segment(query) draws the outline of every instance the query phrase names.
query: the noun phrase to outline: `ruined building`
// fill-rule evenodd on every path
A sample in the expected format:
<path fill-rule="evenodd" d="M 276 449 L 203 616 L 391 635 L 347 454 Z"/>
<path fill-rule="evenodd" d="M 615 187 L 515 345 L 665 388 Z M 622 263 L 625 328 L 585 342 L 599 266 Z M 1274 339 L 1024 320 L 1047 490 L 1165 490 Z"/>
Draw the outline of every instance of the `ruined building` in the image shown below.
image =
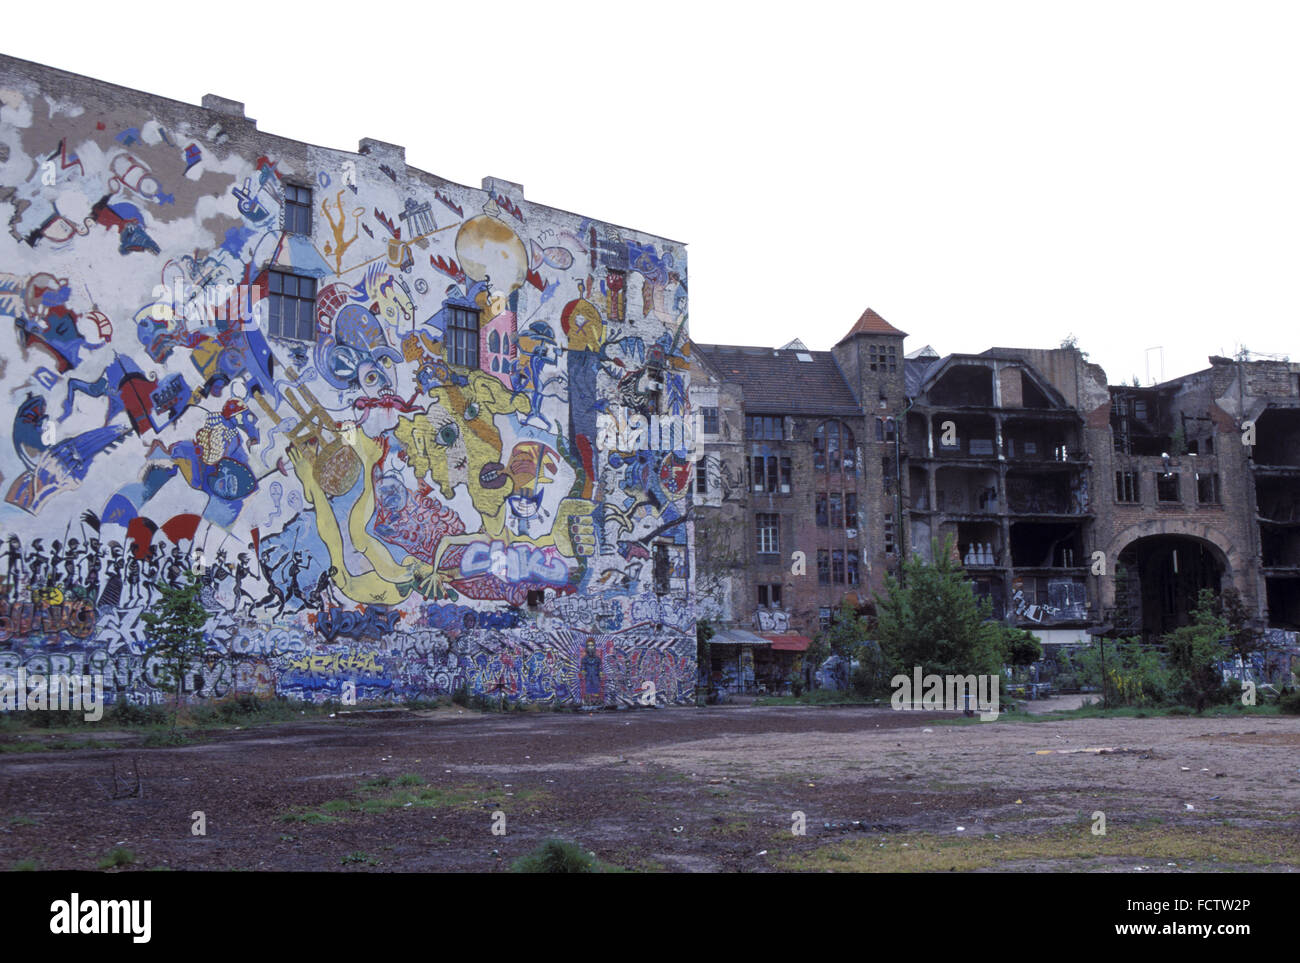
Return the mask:
<path fill-rule="evenodd" d="M 597 417 L 685 419 L 688 394 L 686 250 L 681 243 L 533 203 L 518 184 L 490 177 L 470 188 L 408 166 L 403 147 L 366 138 L 355 152 L 300 143 L 260 131 L 240 103 L 212 95 L 193 106 L 0 56 L 0 207 L 8 230 L 0 242 L 0 393 L 12 440 L 0 452 L 0 672 L 103 673 L 112 699 L 166 699 L 143 612 L 193 572 L 207 610 L 206 649 L 182 681 L 187 698 L 207 699 L 247 691 L 306 699 L 427 698 L 455 692 L 581 706 L 693 700 L 696 673 L 688 514 L 692 468 L 679 437 L 617 434 L 601 445 Z"/>
<path fill-rule="evenodd" d="M 692 344 L 692 400 L 706 412 L 716 407 L 697 479 L 697 528 L 701 616 L 724 628 L 723 649 L 713 662 L 729 684 L 780 677 L 778 651 L 789 638 L 815 636 L 844 600 L 865 610 L 907 553 L 927 558 L 950 538 L 977 594 L 987 597 L 994 616 L 1031 629 L 1047 644 L 1083 643 L 1096 633 L 1155 638 L 1188 621 L 1199 589 L 1235 587 L 1274 645 L 1293 647 L 1300 616 L 1300 364 L 1210 358 L 1210 369 L 1150 387 L 1115 386 L 1076 349 L 992 348 L 980 354 L 941 356 L 928 345 L 904 355 L 904 334 L 869 308 L 829 352 L 810 351 L 799 341 L 779 349 Z"/>

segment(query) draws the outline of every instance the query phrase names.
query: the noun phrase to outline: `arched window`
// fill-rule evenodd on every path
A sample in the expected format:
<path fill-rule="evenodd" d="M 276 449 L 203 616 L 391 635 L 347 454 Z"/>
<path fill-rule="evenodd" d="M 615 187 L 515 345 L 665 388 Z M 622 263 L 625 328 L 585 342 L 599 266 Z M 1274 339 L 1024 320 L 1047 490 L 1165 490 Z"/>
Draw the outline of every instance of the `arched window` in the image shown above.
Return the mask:
<path fill-rule="evenodd" d="M 814 469 L 819 471 L 844 472 L 852 473 L 856 471 L 856 448 L 853 434 L 847 426 L 838 421 L 828 421 L 821 424 L 816 430 L 813 437 Z"/>

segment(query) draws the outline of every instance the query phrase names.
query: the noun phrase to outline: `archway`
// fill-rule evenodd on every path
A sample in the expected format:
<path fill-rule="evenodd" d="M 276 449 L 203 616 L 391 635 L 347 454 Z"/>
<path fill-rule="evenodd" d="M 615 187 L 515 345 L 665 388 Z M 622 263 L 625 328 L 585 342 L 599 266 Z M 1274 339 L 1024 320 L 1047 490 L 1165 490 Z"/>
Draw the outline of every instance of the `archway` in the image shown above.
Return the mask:
<path fill-rule="evenodd" d="M 1227 563 L 1218 547 L 1206 540 L 1187 535 L 1161 534 L 1142 537 L 1130 542 L 1119 554 L 1116 575 L 1116 608 L 1117 622 L 1125 633 L 1140 634 L 1148 642 L 1191 622 L 1200 590 L 1209 589 L 1217 594 L 1220 590 Z"/>

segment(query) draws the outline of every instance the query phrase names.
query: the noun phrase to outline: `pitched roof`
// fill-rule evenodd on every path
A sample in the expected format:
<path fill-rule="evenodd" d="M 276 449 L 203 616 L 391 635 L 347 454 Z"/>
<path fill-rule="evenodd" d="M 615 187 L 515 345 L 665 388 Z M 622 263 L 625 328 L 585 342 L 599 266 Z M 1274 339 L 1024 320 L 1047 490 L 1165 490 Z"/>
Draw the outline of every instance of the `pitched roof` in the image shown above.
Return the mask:
<path fill-rule="evenodd" d="M 742 386 L 744 408 L 751 413 L 861 416 L 861 409 L 830 352 L 786 350 L 749 346 L 696 344 L 695 346 L 722 378 Z"/>
<path fill-rule="evenodd" d="M 892 325 L 871 308 L 868 307 L 847 334 L 841 339 L 839 343 L 859 334 L 879 334 L 899 336 L 906 336 L 906 332 L 901 331 Z"/>

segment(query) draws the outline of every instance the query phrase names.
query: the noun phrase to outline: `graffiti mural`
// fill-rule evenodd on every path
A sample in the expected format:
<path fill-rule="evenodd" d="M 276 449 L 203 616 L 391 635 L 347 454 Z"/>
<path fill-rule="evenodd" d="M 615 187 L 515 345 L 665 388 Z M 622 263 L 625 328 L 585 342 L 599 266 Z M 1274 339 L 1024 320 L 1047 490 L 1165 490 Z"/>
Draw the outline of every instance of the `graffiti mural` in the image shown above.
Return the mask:
<path fill-rule="evenodd" d="M 0 206 L 9 230 L 0 241 L 0 338 L 13 338 L 0 369 L 11 441 L 0 453 L 0 671 L 102 672 L 112 700 L 162 701 L 160 661 L 141 617 L 165 587 L 199 576 L 208 651 L 185 676 L 186 697 L 206 700 L 250 691 L 309 700 L 337 699 L 348 685 L 362 699 L 406 700 L 463 691 L 508 699 L 579 705 L 633 704 L 651 681 L 660 703 L 693 700 L 696 619 L 689 600 L 690 493 L 680 440 L 597 435 L 599 414 L 688 417 L 685 250 L 681 244 L 530 203 L 515 184 L 466 188 L 409 168 L 391 149 L 349 153 L 268 138 L 228 136 L 228 115 L 138 94 L 108 109 L 92 81 L 62 77 L 59 98 L 45 95 L 43 69 L 0 56 Z"/>

